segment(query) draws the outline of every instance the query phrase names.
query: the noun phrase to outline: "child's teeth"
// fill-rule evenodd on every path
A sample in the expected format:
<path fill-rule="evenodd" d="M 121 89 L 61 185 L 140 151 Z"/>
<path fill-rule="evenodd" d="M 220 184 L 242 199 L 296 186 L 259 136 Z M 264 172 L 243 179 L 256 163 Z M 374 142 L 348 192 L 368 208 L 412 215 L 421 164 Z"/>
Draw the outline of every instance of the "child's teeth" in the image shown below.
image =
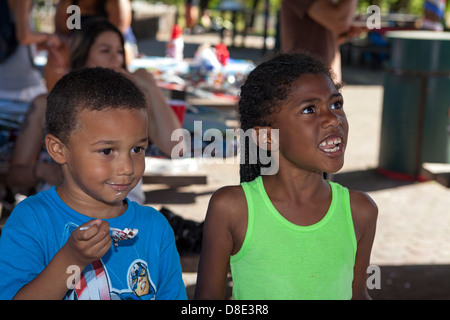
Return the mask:
<path fill-rule="evenodd" d="M 340 150 L 340 147 L 338 146 L 335 147 L 330 149 L 323 149 L 327 152 L 334 152 Z"/>
<path fill-rule="evenodd" d="M 334 140 L 324 141 L 319 145 L 323 147 L 324 147 L 328 145 L 329 146 L 340 144 L 343 141 L 339 138 L 335 138 Z"/>

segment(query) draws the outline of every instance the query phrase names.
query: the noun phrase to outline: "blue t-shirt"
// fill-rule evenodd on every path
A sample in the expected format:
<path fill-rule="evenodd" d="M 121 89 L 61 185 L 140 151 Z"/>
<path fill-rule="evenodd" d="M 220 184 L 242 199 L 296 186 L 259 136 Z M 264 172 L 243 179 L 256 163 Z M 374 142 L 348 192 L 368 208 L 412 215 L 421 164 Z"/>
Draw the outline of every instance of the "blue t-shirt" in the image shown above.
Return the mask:
<path fill-rule="evenodd" d="M 107 220 L 111 227 L 122 229 L 129 228 L 138 228 L 138 233 L 135 238 L 117 242 L 118 246 L 111 246 L 110 250 L 99 260 L 95 261 L 82 270 L 79 283 L 66 293 L 65 299 L 133 299 L 137 300 L 160 299 L 187 299 L 185 287 L 183 282 L 179 255 L 176 248 L 173 231 L 165 217 L 154 208 L 140 205 L 127 199 L 128 207 L 125 213 L 118 217 Z M 49 190 L 41 192 L 24 200 L 17 205 L 3 228 L 0 238 L 0 299 L 12 299 L 18 290 L 37 276 L 46 267 L 57 252 L 63 246 L 74 229 L 92 219 L 73 210 L 62 201 L 54 187 Z M 77 273 L 77 269 L 67 268 L 68 281 L 74 279 Z"/>

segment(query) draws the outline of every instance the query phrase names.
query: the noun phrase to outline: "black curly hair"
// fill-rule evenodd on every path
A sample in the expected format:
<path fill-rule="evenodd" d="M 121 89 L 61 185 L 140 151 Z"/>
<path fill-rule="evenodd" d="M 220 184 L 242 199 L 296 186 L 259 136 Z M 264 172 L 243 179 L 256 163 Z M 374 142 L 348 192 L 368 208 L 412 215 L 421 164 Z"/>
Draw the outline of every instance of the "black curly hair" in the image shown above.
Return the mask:
<path fill-rule="evenodd" d="M 71 133 L 75 131 L 78 127 L 78 114 L 83 110 L 101 110 L 113 108 L 124 109 L 142 109 L 146 110 L 146 101 L 141 91 L 135 86 L 133 82 L 121 74 L 110 69 L 98 67 L 94 68 L 83 68 L 71 72 L 58 81 L 50 93 L 47 98 L 46 121 L 46 132 L 57 137 L 64 143 L 68 143 Z"/>
<path fill-rule="evenodd" d="M 257 126 L 266 126 L 270 127 L 273 123 L 275 114 L 279 111 L 283 103 L 288 97 L 293 89 L 292 84 L 305 74 L 324 74 L 330 78 L 338 90 L 341 86 L 333 81 L 335 77 L 331 69 L 326 66 L 320 59 L 307 53 L 278 53 L 257 66 L 248 76 L 244 84 L 241 88 L 238 110 L 240 123 L 241 128 L 244 132 Z M 256 149 L 259 155 L 258 148 L 253 143 L 252 139 L 248 138 L 241 142 L 240 177 L 241 182 L 246 182 L 251 181 L 261 175 L 261 168 L 265 166 L 261 162 L 258 154 L 256 163 L 251 163 L 251 157 L 250 152 Z"/>

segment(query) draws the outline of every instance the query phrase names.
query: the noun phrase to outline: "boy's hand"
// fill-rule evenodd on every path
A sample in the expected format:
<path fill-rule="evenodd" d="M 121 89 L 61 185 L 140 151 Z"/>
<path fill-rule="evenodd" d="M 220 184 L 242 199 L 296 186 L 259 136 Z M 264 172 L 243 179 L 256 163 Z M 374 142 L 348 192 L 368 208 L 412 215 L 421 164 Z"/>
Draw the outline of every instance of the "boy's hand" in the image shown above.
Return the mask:
<path fill-rule="evenodd" d="M 98 219 L 89 221 L 73 231 L 66 243 L 58 252 L 42 272 L 31 281 L 19 290 L 14 299 L 62 299 L 68 288 L 68 266 L 75 265 L 83 269 L 90 263 L 99 259 L 108 251 L 112 243 L 109 228 L 109 223 Z"/>
<path fill-rule="evenodd" d="M 99 219 L 92 220 L 84 224 L 72 232 L 72 233 L 65 245 L 66 248 L 74 259 L 76 259 L 77 265 L 84 266 L 101 258 L 109 249 L 112 243 L 112 242 L 109 230 L 109 223 Z"/>

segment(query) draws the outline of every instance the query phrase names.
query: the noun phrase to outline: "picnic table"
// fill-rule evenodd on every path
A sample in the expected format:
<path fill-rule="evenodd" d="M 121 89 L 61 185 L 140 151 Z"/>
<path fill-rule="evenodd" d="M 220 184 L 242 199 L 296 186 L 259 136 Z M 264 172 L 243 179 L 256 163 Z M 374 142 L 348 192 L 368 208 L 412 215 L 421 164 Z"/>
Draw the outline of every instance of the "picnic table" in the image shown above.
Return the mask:
<path fill-rule="evenodd" d="M 206 53 L 201 57 L 178 60 L 173 58 L 154 56 L 142 56 L 132 61 L 128 68 L 132 72 L 140 68 L 145 69 L 153 74 L 161 88 L 173 91 L 184 92 L 187 102 L 196 105 L 225 106 L 234 107 L 241 86 L 245 80 L 246 75 L 256 66 L 251 61 L 229 58 L 224 65 L 220 64 L 214 57 L 211 57 L 212 51 L 206 48 Z"/>

